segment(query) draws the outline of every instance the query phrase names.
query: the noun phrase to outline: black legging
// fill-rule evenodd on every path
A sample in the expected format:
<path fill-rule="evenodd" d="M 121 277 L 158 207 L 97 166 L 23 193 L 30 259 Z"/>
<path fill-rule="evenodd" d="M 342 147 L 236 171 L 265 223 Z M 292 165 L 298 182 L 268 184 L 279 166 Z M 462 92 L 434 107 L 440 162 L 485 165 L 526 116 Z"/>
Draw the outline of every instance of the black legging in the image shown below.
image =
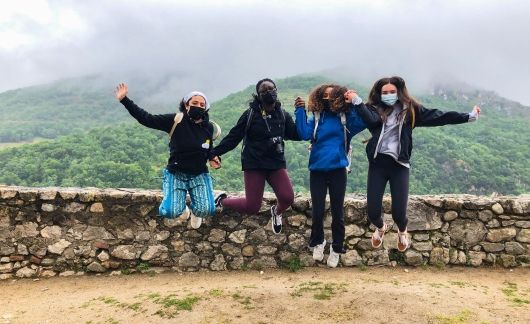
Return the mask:
<path fill-rule="evenodd" d="M 323 222 L 325 210 L 325 200 L 328 189 L 330 197 L 332 220 L 332 248 L 337 253 L 345 253 L 343 245 L 345 233 L 344 220 L 344 201 L 346 186 L 346 180 L 347 176 L 345 168 L 342 168 L 326 172 L 316 171 L 310 171 L 310 188 L 312 203 L 312 228 L 309 246 L 313 247 L 324 242 L 324 233 Z"/>
<path fill-rule="evenodd" d="M 401 232 L 406 231 L 408 220 L 406 215 L 409 187 L 409 169 L 396 162 L 391 156 L 384 154 L 378 154 L 375 160 L 369 164 L 367 187 L 367 208 L 369 221 L 379 228 L 383 228 L 383 218 L 381 217 L 382 205 L 382 201 L 387 181 L 390 182 L 392 218 Z"/>

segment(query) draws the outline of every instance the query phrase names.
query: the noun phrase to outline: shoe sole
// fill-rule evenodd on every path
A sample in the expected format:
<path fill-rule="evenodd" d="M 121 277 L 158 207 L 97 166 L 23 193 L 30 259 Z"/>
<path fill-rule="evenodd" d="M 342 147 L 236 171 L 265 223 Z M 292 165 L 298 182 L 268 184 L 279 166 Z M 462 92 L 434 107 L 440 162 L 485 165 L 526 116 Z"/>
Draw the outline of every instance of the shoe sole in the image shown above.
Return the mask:
<path fill-rule="evenodd" d="M 319 259 L 314 257 L 313 255 L 313 260 L 315 261 L 322 262 L 324 258 L 324 255 L 321 256 L 323 257 Z"/>
<path fill-rule="evenodd" d="M 382 246 L 383 242 L 381 239 L 379 246 L 378 244 L 377 246 L 373 244 L 373 241 L 371 241 L 371 244 L 374 249 L 380 248 Z"/>
<path fill-rule="evenodd" d="M 327 262 L 327 266 L 332 268 L 336 268 L 338 266 L 338 262 L 337 265 L 331 265 L 328 263 Z"/>
<path fill-rule="evenodd" d="M 280 224 L 280 229 L 277 233 L 276 230 L 274 228 L 274 214 L 272 210 L 273 210 L 274 206 L 272 206 L 271 209 L 271 226 L 273 233 L 277 235 L 280 234 L 281 234 L 282 230 L 282 226 Z"/>

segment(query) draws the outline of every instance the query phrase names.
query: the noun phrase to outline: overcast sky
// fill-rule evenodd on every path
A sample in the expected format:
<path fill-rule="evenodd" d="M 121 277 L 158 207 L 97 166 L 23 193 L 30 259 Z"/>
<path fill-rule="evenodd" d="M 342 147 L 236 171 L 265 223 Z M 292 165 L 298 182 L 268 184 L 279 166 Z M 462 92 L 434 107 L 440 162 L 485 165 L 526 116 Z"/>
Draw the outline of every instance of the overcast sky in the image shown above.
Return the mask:
<path fill-rule="evenodd" d="M 0 91 L 47 82 L 67 77 L 95 74 L 107 74 L 125 81 L 133 74 L 156 77 L 174 73 L 185 76 L 186 87 L 211 90 L 217 99 L 230 91 L 235 91 L 264 77 L 276 78 L 341 67 L 351 70 L 351 79 L 370 83 L 383 76 L 398 74 L 408 80 L 412 92 L 438 80 L 455 79 L 496 92 L 530 106 L 530 65 L 528 57 L 530 52 L 530 0 L 469 0 L 463 1 L 395 0 L 324 1 L 316 0 L 220 1 L 210 0 L 180 1 L 153 1 L 84 1 L 20 0 L 0 2 Z"/>

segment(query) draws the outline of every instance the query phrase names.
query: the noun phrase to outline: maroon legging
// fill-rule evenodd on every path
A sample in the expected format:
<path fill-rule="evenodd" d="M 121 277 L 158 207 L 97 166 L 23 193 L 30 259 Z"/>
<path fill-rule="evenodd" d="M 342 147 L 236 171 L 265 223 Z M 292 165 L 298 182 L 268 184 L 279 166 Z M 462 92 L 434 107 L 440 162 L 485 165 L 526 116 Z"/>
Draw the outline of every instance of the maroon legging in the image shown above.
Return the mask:
<path fill-rule="evenodd" d="M 223 206 L 234 210 L 240 213 L 249 214 L 257 214 L 261 206 L 265 185 L 265 181 L 271 186 L 277 198 L 277 203 L 276 212 L 279 214 L 283 213 L 294 201 L 294 194 L 291 182 L 286 169 L 280 169 L 276 170 L 244 170 L 245 193 L 245 197 L 239 198 L 225 198 L 222 203 Z"/>

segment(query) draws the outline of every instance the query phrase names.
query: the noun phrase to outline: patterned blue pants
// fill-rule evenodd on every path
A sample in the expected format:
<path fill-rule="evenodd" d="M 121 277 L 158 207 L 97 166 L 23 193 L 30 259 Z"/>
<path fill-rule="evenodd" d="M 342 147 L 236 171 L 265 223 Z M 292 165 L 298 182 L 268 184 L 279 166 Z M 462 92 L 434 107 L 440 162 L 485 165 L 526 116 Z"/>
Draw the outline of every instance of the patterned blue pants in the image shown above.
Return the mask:
<path fill-rule="evenodd" d="M 174 218 L 178 217 L 185 211 L 186 205 L 186 195 L 189 193 L 191 200 L 190 208 L 195 216 L 204 218 L 215 214 L 215 205 L 214 201 L 212 180 L 209 173 L 204 173 L 197 175 L 192 175 L 180 172 L 172 173 L 165 169 L 163 171 L 163 199 L 159 207 L 159 216 L 166 218 Z"/>

